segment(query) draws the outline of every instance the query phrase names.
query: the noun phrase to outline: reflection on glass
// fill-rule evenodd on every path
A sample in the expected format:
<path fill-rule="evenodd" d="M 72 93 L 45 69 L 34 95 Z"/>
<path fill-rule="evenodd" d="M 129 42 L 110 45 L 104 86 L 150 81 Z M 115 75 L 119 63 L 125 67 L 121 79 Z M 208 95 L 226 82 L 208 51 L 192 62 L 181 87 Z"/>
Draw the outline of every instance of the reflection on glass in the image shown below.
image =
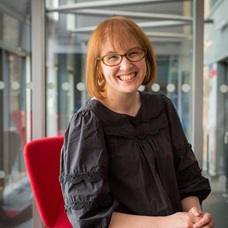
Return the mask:
<path fill-rule="evenodd" d="M 224 84 L 220 86 L 220 92 L 223 93 L 227 93 L 228 91 L 228 86 Z"/>
<path fill-rule="evenodd" d="M 145 86 L 143 85 L 141 85 L 138 90 L 140 91 L 144 91 L 145 90 Z"/>
<path fill-rule="evenodd" d="M 0 81 L 0 90 L 3 90 L 5 86 L 4 82 Z"/>
<path fill-rule="evenodd" d="M 62 82 L 62 88 L 64 91 L 68 91 L 70 88 L 70 86 L 68 82 L 64 82 L 63 84 Z"/>
<path fill-rule="evenodd" d="M 85 84 L 83 82 L 79 82 L 78 84 L 77 82 L 76 89 L 79 91 L 84 91 L 85 89 Z"/>
<path fill-rule="evenodd" d="M 18 90 L 20 88 L 20 84 L 17 82 L 15 81 L 11 83 L 11 86 L 12 90 Z"/>
<path fill-rule="evenodd" d="M 160 85 L 158 83 L 154 83 L 151 87 L 151 90 L 154 92 L 159 92 L 160 90 Z"/>
<path fill-rule="evenodd" d="M 26 88 L 31 90 L 33 88 L 33 84 L 31 82 L 27 82 L 26 84 Z"/>
<path fill-rule="evenodd" d="M 191 87 L 190 86 L 189 84 L 183 84 L 182 87 L 182 91 L 186 93 L 190 92 Z"/>
<path fill-rule="evenodd" d="M 173 84 L 168 84 L 167 87 L 166 87 L 168 92 L 171 93 L 175 91 L 175 85 Z"/>

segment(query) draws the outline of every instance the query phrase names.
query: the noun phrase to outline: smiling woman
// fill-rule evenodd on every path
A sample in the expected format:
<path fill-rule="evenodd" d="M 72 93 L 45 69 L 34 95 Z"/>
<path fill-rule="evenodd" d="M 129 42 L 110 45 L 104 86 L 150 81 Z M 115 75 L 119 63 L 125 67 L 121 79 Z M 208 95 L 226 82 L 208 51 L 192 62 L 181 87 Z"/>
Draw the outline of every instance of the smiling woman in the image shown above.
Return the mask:
<path fill-rule="evenodd" d="M 228 157 L 226 152 L 228 147 L 228 78 L 228 51 L 227 32 L 228 26 L 222 26 L 222 30 L 216 30 L 224 20 L 228 21 L 228 15 L 225 11 L 228 7 L 228 0 L 219 1 L 215 0 L 205 1 L 181 0 L 117 0 L 113 1 L 71 0 L 0 0 L 0 222 L 3 227 L 31 227 L 42 228 L 40 217 L 32 200 L 31 190 L 25 170 L 22 154 L 24 143 L 32 138 L 64 134 L 72 115 L 80 109 L 90 97 L 86 89 L 84 65 L 85 67 L 86 47 L 91 34 L 101 22 L 111 15 L 122 15 L 132 19 L 145 33 L 156 50 L 157 76 L 156 83 L 150 85 L 142 85 L 137 89 L 142 93 L 164 94 L 169 97 L 177 110 L 186 136 L 189 142 L 193 143 L 194 152 L 204 172 L 214 176 L 211 181 L 213 191 L 209 198 L 203 203 L 204 210 L 212 213 L 218 228 L 227 228 L 228 218 L 224 212 L 227 208 L 227 203 L 222 194 L 228 191 Z M 123 139 L 132 137 L 132 154 L 124 159 L 123 165 L 131 167 L 130 159 L 138 159 L 133 152 L 135 148 L 140 148 L 145 134 L 137 134 L 143 129 L 133 130 L 132 126 L 141 126 L 138 116 L 141 116 L 142 102 L 135 102 L 128 110 L 127 115 L 121 105 L 114 107 L 111 102 L 104 103 L 106 99 L 100 101 L 94 97 L 91 102 L 100 102 L 103 106 L 98 106 L 100 110 L 110 116 L 109 133 L 116 134 L 116 129 L 112 128 L 112 124 L 116 118 L 119 129 L 117 138 L 121 141 L 120 148 L 120 154 L 116 152 L 116 157 L 120 157 L 126 142 L 121 140 L 123 132 L 134 132 L 135 136 L 127 136 Z M 117 64 L 112 70 L 108 70 L 101 61 L 94 61 L 99 67 L 98 80 L 100 89 L 105 82 L 103 72 L 111 72 L 110 79 L 115 80 L 108 84 L 113 87 L 120 85 L 126 96 L 130 95 L 136 84 L 139 74 L 138 64 L 142 63 L 147 57 L 134 64 L 127 60 L 127 56 L 123 56 L 121 64 Z M 110 48 L 95 55 L 94 59 L 105 56 L 110 51 L 115 54 L 121 55 L 127 53 L 131 47 Z M 132 38 L 134 34 L 128 36 L 121 30 L 116 29 L 114 42 L 120 38 L 124 45 Z M 152 108 L 158 111 L 153 113 L 153 118 L 159 116 L 159 109 L 150 102 L 142 113 L 150 112 Z M 132 124 L 128 129 L 122 128 L 126 115 Z M 162 129 L 153 126 L 150 132 L 156 137 L 156 132 L 161 133 Z M 137 174 L 140 163 L 136 168 L 132 166 L 131 175 Z M 121 168 L 121 176 L 128 181 L 126 173 Z M 129 107 L 127 100 L 122 99 L 120 104 Z M 118 117 L 110 114 L 113 110 L 117 111 Z M 109 150 L 115 149 L 117 144 L 113 143 Z M 205 38 L 204 55 L 203 59 L 203 37 Z M 143 117 L 142 122 L 148 122 L 148 117 Z M 157 161 L 153 166 L 160 170 Z M 135 185 L 135 188 L 141 189 L 143 185 Z M 131 69 L 124 73 L 124 66 Z M 147 167 L 148 163 L 144 162 L 141 167 Z M 102 92 L 105 97 L 105 86 L 104 86 Z M 204 75 L 202 71 L 203 64 L 205 68 Z M 140 177 L 138 182 L 146 180 Z M 218 202 L 214 205 L 214 196 Z M 204 105 L 204 112 L 202 116 L 201 111 Z M 146 156 L 141 152 L 141 158 Z M 155 151 L 159 150 L 156 144 Z M 136 100 L 141 101 L 137 95 Z M 95 148 L 94 142 L 90 144 Z M 142 47 L 141 43 L 136 47 Z"/>
<path fill-rule="evenodd" d="M 156 77 L 156 65 L 155 54 L 151 43 L 143 31 L 132 21 L 124 17 L 115 17 L 104 20 L 93 32 L 89 41 L 87 51 L 87 65 L 86 72 L 87 88 L 92 98 L 73 115 L 66 131 L 61 154 L 61 166 L 60 177 L 62 190 L 68 217 L 73 227 L 116 227 L 120 228 L 129 227 L 201 227 L 214 228 L 214 223 L 209 213 L 202 213 L 200 204 L 210 194 L 210 186 L 208 180 L 202 176 L 201 171 L 195 156 L 184 134 L 179 118 L 172 102 L 165 95 L 142 92 L 138 90 L 141 85 L 151 86 Z M 116 36 L 118 30 L 121 35 Z"/>

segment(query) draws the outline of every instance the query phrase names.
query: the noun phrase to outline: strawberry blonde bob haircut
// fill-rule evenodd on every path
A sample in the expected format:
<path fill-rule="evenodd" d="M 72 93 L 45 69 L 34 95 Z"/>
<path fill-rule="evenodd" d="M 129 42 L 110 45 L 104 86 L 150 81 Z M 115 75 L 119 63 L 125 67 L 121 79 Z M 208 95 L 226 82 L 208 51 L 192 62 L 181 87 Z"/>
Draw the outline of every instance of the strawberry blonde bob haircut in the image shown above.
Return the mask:
<path fill-rule="evenodd" d="M 125 47 L 129 39 L 135 39 L 139 43 L 140 47 L 144 49 L 146 53 L 145 57 L 147 69 L 147 73 L 141 85 L 149 86 L 153 84 L 156 79 L 156 59 L 154 50 L 152 45 L 149 39 L 138 25 L 131 20 L 125 17 L 120 16 L 116 16 L 107 19 L 102 22 L 98 26 L 93 32 L 91 36 L 87 46 L 86 69 L 86 84 L 87 90 L 90 96 L 101 100 L 106 99 L 104 95 L 105 87 L 106 82 L 104 77 L 99 69 L 99 65 L 101 62 L 97 60 L 100 56 L 103 44 L 109 39 L 110 43 L 115 51 L 115 46 L 121 47 Z"/>

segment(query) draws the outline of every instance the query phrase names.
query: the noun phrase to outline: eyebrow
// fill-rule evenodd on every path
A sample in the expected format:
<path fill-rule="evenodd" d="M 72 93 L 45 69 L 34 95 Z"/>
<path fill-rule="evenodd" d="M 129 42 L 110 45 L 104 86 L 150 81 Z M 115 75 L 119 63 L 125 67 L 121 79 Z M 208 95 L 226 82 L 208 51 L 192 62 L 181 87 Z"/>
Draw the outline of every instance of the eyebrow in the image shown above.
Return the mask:
<path fill-rule="evenodd" d="M 109 51 L 104 55 L 113 54 L 120 54 L 118 52 L 114 51 Z"/>
<path fill-rule="evenodd" d="M 119 52 L 115 51 L 109 51 L 107 52 L 106 52 L 103 56 L 111 54 L 119 54 Z M 140 48 L 142 47 L 136 46 L 131 48 L 126 52 L 124 53 L 127 53 L 132 50 L 135 49 Z"/>

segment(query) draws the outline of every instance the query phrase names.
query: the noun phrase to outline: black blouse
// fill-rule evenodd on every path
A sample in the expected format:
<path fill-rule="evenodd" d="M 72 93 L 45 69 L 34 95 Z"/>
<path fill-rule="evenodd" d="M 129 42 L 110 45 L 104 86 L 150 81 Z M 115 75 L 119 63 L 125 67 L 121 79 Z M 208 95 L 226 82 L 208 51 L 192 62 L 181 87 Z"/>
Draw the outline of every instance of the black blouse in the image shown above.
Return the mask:
<path fill-rule="evenodd" d="M 60 180 L 68 217 L 73 227 L 103 227 L 108 227 L 113 211 L 139 215 L 162 216 L 169 215 L 182 210 L 181 205 L 181 200 L 189 196 L 197 196 L 201 202 L 210 194 L 210 186 L 208 180 L 203 177 L 192 149 L 185 136 L 177 113 L 171 101 L 166 96 L 140 92 L 141 100 L 141 107 L 136 117 L 113 112 L 97 100 L 89 100 L 73 117 L 66 132 L 61 157 L 61 167 Z"/>

